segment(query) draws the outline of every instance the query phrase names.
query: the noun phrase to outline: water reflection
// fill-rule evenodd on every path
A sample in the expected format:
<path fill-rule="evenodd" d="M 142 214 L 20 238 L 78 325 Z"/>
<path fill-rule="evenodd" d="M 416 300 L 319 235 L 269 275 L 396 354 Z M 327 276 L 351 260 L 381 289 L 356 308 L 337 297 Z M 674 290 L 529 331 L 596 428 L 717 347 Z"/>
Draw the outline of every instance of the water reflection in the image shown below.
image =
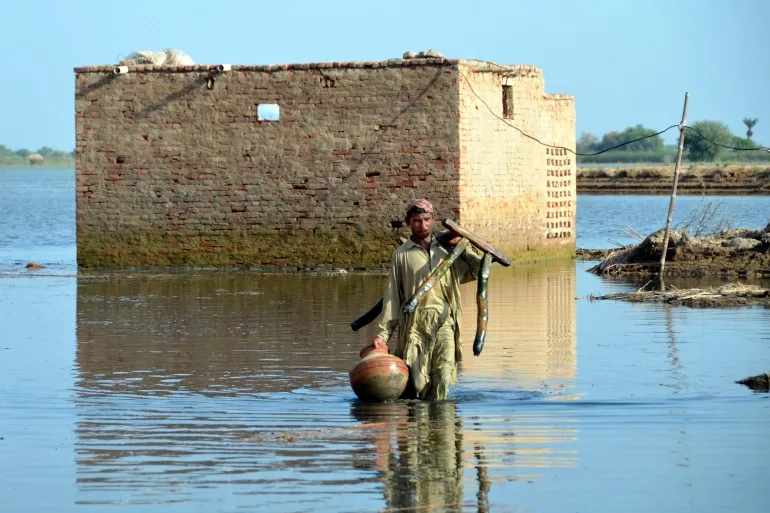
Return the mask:
<path fill-rule="evenodd" d="M 466 286 L 463 290 L 463 304 L 466 305 L 463 318 L 463 330 L 465 345 L 462 379 L 489 379 L 493 377 L 506 377 L 510 380 L 531 386 L 544 382 L 548 385 L 562 388 L 565 392 L 574 385 L 577 366 L 576 279 L 575 266 L 569 262 L 536 267 L 496 268 L 490 279 L 488 290 L 489 302 L 489 315 L 487 341 L 480 357 L 474 357 L 471 347 L 476 327 L 475 286 Z"/>
<path fill-rule="evenodd" d="M 490 511 L 490 493 L 497 487 L 504 488 L 511 483 L 534 483 L 542 477 L 543 470 L 549 468 L 574 468 L 578 461 L 576 449 L 577 429 L 573 410 L 549 410 L 536 414 L 512 414 L 510 405 L 465 404 L 452 401 L 429 403 L 411 401 L 382 405 L 355 403 L 351 404 L 351 415 L 361 423 L 361 431 L 374 450 L 363 453 L 357 462 L 357 469 L 374 470 L 382 485 L 382 491 L 387 511 L 437 509 L 443 511 Z"/>
<path fill-rule="evenodd" d="M 274 275 L 270 276 L 245 273 L 208 273 L 199 275 L 120 277 L 89 281 L 80 280 L 78 286 L 78 343 L 77 358 L 81 389 L 123 391 L 141 394 L 161 394 L 173 391 L 194 391 L 207 394 L 267 393 L 345 383 L 347 371 L 357 362 L 359 349 L 365 344 L 364 335 L 352 333 L 349 327 L 352 312 L 358 312 L 362 305 L 377 302 L 377 289 L 363 284 L 381 280 L 377 277 L 354 275 L 347 277 Z"/>
<path fill-rule="evenodd" d="M 369 441 L 375 448 L 375 468 L 383 484 L 384 501 L 388 510 L 426 508 L 440 508 L 444 511 L 455 511 L 461 509 L 463 500 L 464 445 L 463 438 L 463 421 L 457 416 L 456 405 L 447 401 L 438 403 L 418 403 L 383 405 L 369 405 L 355 402 L 351 408 L 352 415 L 360 421 L 372 423 Z"/>
<path fill-rule="evenodd" d="M 541 480 L 545 468 L 573 468 L 578 461 L 576 412 L 565 405 L 550 409 L 550 399 L 576 399 L 570 391 L 576 372 L 575 269 L 569 265 L 541 269 L 522 269 L 493 275 L 489 288 L 491 314 L 483 356 L 474 357 L 470 348 L 475 330 L 475 284 L 463 287 L 465 360 L 451 400 L 440 403 L 400 402 L 388 405 L 359 404 L 349 387 L 347 373 L 358 361 L 358 350 L 371 339 L 373 326 L 354 334 L 348 323 L 379 299 L 385 278 L 371 275 L 322 276 L 239 273 L 189 273 L 173 275 L 110 276 L 79 281 L 77 304 L 76 451 L 79 503 L 86 504 L 209 502 L 213 488 L 242 507 L 265 507 L 276 512 L 320 508 L 355 512 L 368 507 L 402 508 L 433 507 L 447 511 L 492 511 L 495 486 Z M 518 409 L 523 402 L 546 405 L 539 410 Z M 351 502 L 350 490 L 360 491 Z"/>

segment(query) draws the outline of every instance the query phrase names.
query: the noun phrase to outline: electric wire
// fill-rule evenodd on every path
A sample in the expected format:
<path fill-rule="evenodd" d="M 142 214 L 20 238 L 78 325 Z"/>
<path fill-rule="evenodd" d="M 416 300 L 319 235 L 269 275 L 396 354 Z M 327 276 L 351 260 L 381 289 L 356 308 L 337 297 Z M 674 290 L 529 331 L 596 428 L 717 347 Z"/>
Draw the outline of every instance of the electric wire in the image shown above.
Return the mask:
<path fill-rule="evenodd" d="M 508 126 L 516 130 L 524 136 L 536 142 L 542 146 L 561 149 L 565 150 L 577 156 L 592 156 L 597 155 L 649 138 L 655 137 L 677 127 L 684 130 L 691 129 L 700 137 L 704 140 L 714 145 L 738 151 L 750 151 L 761 150 L 770 151 L 770 148 L 760 146 L 753 148 L 740 148 L 714 142 L 707 138 L 697 129 L 691 126 L 675 124 L 655 133 L 645 136 L 630 140 L 594 153 L 588 153 L 576 152 L 566 147 L 548 144 L 526 133 L 522 130 L 509 122 L 504 118 L 496 113 L 486 102 L 473 88 L 469 80 L 461 70 L 459 73 L 465 80 L 468 87 L 473 94 L 490 112 L 494 116 Z M 503 65 L 492 63 L 503 69 L 506 69 Z"/>
<path fill-rule="evenodd" d="M 755 151 L 759 150 L 764 151 L 770 151 L 770 148 L 762 146 L 759 146 L 751 148 L 742 148 L 721 144 L 711 140 L 704 136 L 697 128 L 690 126 L 686 126 L 685 129 L 688 130 L 693 130 L 700 137 L 704 140 L 716 146 L 734 150 L 739 151 Z"/>

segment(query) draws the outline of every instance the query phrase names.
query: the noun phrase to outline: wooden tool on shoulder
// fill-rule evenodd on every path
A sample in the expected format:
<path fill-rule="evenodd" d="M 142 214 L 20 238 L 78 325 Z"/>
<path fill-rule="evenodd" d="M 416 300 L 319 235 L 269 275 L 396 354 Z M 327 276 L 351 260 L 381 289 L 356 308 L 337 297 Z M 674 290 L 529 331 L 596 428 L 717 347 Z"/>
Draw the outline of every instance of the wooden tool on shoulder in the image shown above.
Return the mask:
<path fill-rule="evenodd" d="M 446 219 L 441 222 L 447 230 L 437 235 L 438 241 L 448 249 L 447 242 L 457 236 L 461 237 L 460 241 L 451 249 L 449 253 L 431 272 L 420 285 L 414 296 L 408 299 L 403 306 L 403 311 L 408 314 L 413 313 L 424 296 L 443 276 L 451 266 L 454 261 L 464 252 L 469 243 L 482 252 L 483 256 L 477 279 L 477 304 L 478 308 L 476 337 L 473 346 L 474 355 L 478 356 L 482 351 L 485 339 L 488 316 L 488 307 L 487 288 L 491 265 L 494 261 L 508 268 L 512 263 L 511 259 L 482 238 L 467 230 L 451 219 Z M 383 300 L 382 297 L 370 310 L 356 319 L 351 323 L 351 327 L 355 332 L 373 321 L 382 312 Z"/>

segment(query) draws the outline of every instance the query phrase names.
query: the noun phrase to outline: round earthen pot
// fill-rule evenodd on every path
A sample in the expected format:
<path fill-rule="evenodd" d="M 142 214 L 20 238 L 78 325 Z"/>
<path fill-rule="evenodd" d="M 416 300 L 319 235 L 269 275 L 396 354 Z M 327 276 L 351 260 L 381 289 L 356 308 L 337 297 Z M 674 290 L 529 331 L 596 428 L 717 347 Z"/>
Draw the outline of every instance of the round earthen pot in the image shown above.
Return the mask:
<path fill-rule="evenodd" d="M 356 395 L 364 402 L 386 402 L 398 399 L 405 390 L 410 370 L 403 360 L 387 353 L 387 349 L 376 349 L 372 346 L 367 346 L 360 353 L 362 359 L 349 373 L 351 386 Z"/>

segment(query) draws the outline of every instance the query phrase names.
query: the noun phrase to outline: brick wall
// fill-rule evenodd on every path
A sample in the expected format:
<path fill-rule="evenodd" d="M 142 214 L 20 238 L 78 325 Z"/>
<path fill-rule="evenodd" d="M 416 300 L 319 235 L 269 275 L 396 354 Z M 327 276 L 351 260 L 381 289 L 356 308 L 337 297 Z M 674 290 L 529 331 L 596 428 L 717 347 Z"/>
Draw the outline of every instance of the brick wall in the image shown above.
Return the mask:
<path fill-rule="evenodd" d="M 574 251 L 574 228 L 571 234 L 552 238 L 553 233 L 551 215 L 557 215 L 554 205 L 569 193 L 574 201 L 574 159 L 560 154 L 565 150 L 549 149 L 521 134 L 515 127 L 547 144 L 562 145 L 575 150 L 575 120 L 574 103 L 570 96 L 546 96 L 541 69 L 530 66 L 517 66 L 498 69 L 485 63 L 460 65 L 460 140 L 461 154 L 460 205 L 462 223 L 511 253 L 554 254 Z M 503 112 L 503 86 L 510 86 L 510 112 Z M 571 172 L 572 177 L 562 176 L 563 169 Z M 552 169 L 557 169 L 558 175 L 551 176 Z M 550 152 L 558 152 L 559 156 L 551 156 Z M 560 165 L 556 168 L 556 158 Z"/>
<path fill-rule="evenodd" d="M 543 148 L 546 174 L 546 238 L 549 245 L 562 247 L 574 251 L 576 231 L 577 190 L 576 185 L 576 162 L 575 155 L 562 148 Z M 544 119 L 548 122 L 547 131 L 553 138 L 553 144 L 576 151 L 576 121 L 574 101 L 570 95 L 547 95 L 544 100 L 542 108 Z"/>
<path fill-rule="evenodd" d="M 574 105 L 570 97 L 545 96 L 541 71 L 531 66 L 506 66 L 507 77 L 478 69 L 491 64 L 443 59 L 419 59 L 363 63 L 330 63 L 272 66 L 233 66 L 231 71 L 218 73 L 215 66 L 188 66 L 176 68 L 132 67 L 128 74 L 114 75 L 111 67 L 76 68 L 77 194 L 78 263 L 82 266 L 195 265 L 199 266 L 386 267 L 394 245 L 390 220 L 402 218 L 404 204 L 416 197 L 428 197 L 435 203 L 440 218 L 451 216 L 509 252 L 553 252 L 555 243 L 574 249 L 574 234 L 555 239 L 550 210 L 559 208 L 558 223 L 574 215 L 574 208 L 548 201 L 563 193 L 574 195 L 574 160 L 558 162 L 559 181 L 551 180 L 552 155 L 494 117 L 502 114 L 501 82 L 513 84 L 513 118 L 508 121 L 544 141 L 575 148 Z M 258 118 L 258 105 L 278 104 L 280 120 L 269 121 Z M 488 108 L 470 91 L 470 87 L 488 104 Z M 563 169 L 572 173 L 563 181 Z"/>
<path fill-rule="evenodd" d="M 458 119 L 458 85 L 455 65 L 441 59 L 413 65 L 301 65 L 294 67 L 236 67 L 220 75 L 201 66 L 161 70 L 141 66 L 124 75 L 112 75 L 112 67 L 76 69 L 77 179 L 78 264 L 82 265 L 180 265 L 379 266 L 387 263 L 394 246 L 389 220 L 402 218 L 404 205 L 416 195 L 430 196 L 445 215 L 457 215 Z M 279 121 L 259 121 L 256 113 L 258 104 L 279 104 Z"/>

